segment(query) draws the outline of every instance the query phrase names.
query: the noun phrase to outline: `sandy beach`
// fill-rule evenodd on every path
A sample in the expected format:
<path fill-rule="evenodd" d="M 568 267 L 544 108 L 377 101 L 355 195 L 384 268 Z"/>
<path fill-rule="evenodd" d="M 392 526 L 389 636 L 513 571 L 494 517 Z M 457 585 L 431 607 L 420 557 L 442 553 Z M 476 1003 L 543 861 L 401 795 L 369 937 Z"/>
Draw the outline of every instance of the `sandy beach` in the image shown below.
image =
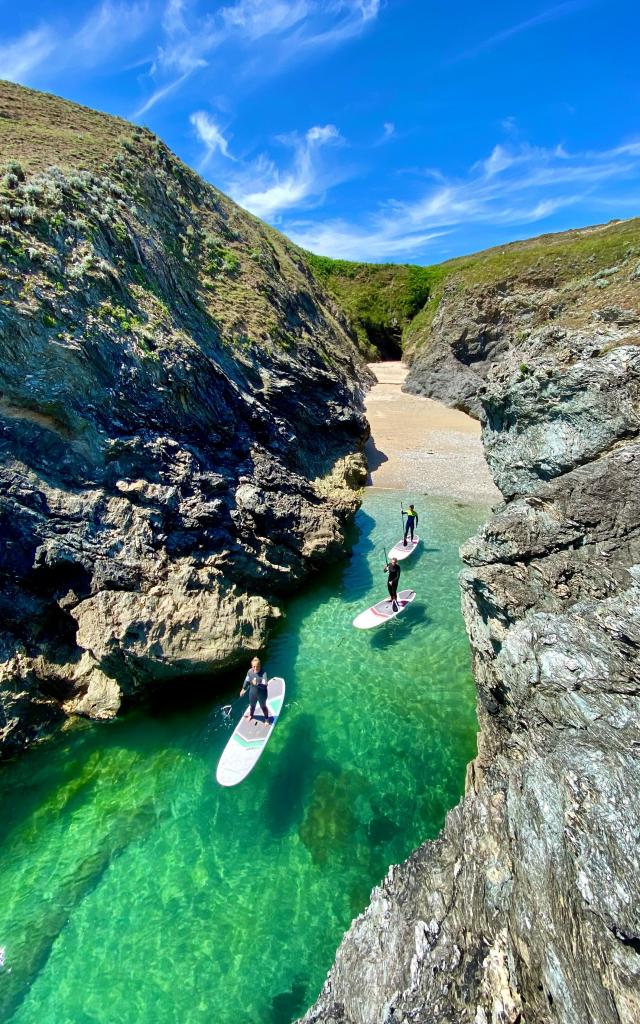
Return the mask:
<path fill-rule="evenodd" d="M 366 414 L 371 426 L 371 436 L 365 449 L 370 470 L 368 486 L 405 491 L 408 500 L 414 495 L 425 494 L 450 496 L 465 502 L 500 502 L 501 496 L 491 477 L 484 457 L 479 423 L 467 415 L 430 399 L 403 393 L 401 387 L 409 369 L 399 361 L 369 364 L 378 382 L 367 395 Z"/>

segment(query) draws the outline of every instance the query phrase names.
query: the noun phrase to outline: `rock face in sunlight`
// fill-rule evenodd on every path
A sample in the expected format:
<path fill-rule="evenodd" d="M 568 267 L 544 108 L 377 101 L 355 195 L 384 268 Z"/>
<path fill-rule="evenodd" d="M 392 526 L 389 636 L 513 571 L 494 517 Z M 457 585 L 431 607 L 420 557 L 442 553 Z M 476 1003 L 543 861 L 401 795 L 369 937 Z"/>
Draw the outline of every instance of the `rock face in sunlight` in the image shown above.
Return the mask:
<path fill-rule="evenodd" d="M 439 840 L 421 847 L 406 863 L 391 870 L 345 938 L 317 1003 L 305 1018 L 306 1024 L 393 1024 L 412 1021 L 482 1024 L 533 1022 L 632 1024 L 640 1018 L 640 872 L 638 860 L 640 760 L 640 561 L 640 279 L 634 273 L 640 252 L 637 243 L 601 281 L 598 308 L 589 309 L 593 282 L 585 284 L 585 307 L 567 303 L 565 325 L 557 329 L 543 325 L 528 334 L 525 361 L 512 344 L 523 324 L 545 321 L 542 292 L 530 288 L 529 300 L 506 301 L 517 285 L 509 275 L 491 298 L 493 368 L 485 367 L 481 391 L 484 442 L 489 465 L 506 500 L 481 532 L 463 547 L 462 601 L 477 682 L 480 731 L 477 759 L 469 766 L 466 797 L 449 815 Z M 444 297 L 433 325 L 435 347 L 447 336 L 467 345 L 460 332 L 464 309 L 478 309 L 454 291 Z M 471 406 L 468 364 L 461 371 L 447 362 L 441 381 L 429 370 L 426 391 L 456 403 Z M 416 379 L 426 365 L 416 357 L 413 373 Z M 618 289 L 613 305 L 605 295 L 608 287 Z"/>
<path fill-rule="evenodd" d="M 317 564 L 341 549 L 344 525 L 356 507 L 365 472 L 359 449 L 367 428 L 362 411 L 362 385 L 367 378 L 346 319 L 312 276 L 297 249 L 185 168 L 149 131 L 7 83 L 0 85 L 2 151 L 13 158 L 0 172 L 0 603 L 1 607 L 0 674 L 4 714 L 0 722 L 0 749 L 12 753 L 68 713 L 113 717 L 123 701 L 177 675 L 218 671 L 261 647 L 287 593 Z"/>

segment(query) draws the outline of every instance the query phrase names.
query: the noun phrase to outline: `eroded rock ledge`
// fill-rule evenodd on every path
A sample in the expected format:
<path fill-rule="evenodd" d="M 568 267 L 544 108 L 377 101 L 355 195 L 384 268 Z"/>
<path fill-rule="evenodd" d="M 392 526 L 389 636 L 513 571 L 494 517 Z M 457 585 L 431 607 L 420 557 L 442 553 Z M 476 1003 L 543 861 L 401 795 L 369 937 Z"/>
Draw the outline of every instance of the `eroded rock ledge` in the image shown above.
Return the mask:
<path fill-rule="evenodd" d="M 465 799 L 448 816 L 439 840 L 422 845 L 402 866 L 392 868 L 344 939 L 320 997 L 304 1019 L 307 1024 L 399 1024 L 404 1022 L 630 1024 L 640 1019 L 640 809 L 637 798 L 640 780 L 640 363 L 631 310 L 625 327 L 616 313 L 595 332 L 564 329 L 547 345 L 535 331 L 527 354 L 509 348 L 517 323 L 503 318 L 502 356 L 483 370 L 484 443 L 491 470 L 507 501 L 463 551 L 462 598 L 477 683 L 480 732 L 477 759 L 469 766 Z M 461 321 L 464 302 L 440 311 L 440 328 Z M 469 403 L 469 366 L 462 366 L 463 405 Z M 438 394 L 433 355 L 426 390 Z M 455 366 L 446 384 L 449 398 L 456 387 Z M 615 269 L 630 282 L 635 264 Z M 540 309 L 540 294 L 533 294 L 533 308 Z M 637 288 L 627 296 L 637 305 Z"/>

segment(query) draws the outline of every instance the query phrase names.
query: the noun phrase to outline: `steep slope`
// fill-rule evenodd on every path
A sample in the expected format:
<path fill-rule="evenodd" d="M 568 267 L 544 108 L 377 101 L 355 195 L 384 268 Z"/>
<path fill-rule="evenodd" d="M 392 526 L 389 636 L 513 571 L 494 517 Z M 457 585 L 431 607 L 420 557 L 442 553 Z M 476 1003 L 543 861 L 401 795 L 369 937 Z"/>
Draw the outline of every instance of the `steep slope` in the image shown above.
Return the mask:
<path fill-rule="evenodd" d="M 583 347 L 601 349 L 622 339 L 640 340 L 640 322 L 637 316 L 637 294 L 640 281 L 640 218 L 535 238 L 441 264 L 441 277 L 422 310 L 413 319 L 405 331 L 405 357 L 412 363 L 405 390 L 446 402 L 478 416 L 485 385 L 502 365 L 512 374 L 527 374 L 530 363 L 561 351 L 565 362 L 574 360 Z"/>
<path fill-rule="evenodd" d="M 361 401 L 366 374 L 342 313 L 318 284 L 294 246 L 201 180 L 147 130 L 5 82 L 0 88 L 0 294 L 0 615 L 1 750 L 12 753 L 68 712 L 107 717 L 159 680 L 220 670 L 261 646 L 285 596 L 319 560 L 337 553 L 365 471 L 358 451 L 366 430 Z"/>
<path fill-rule="evenodd" d="M 462 600 L 478 691 L 478 757 L 469 767 L 465 799 L 448 817 L 439 840 L 423 845 L 404 865 L 393 867 L 345 938 L 319 1001 L 304 1020 L 311 1024 L 398 1024 L 411 1021 L 467 1024 L 579 1024 L 632 1024 L 640 1018 L 640 873 L 638 862 L 640 759 L 640 259 L 637 221 L 519 245 L 488 257 L 488 266 L 473 269 L 485 279 L 448 282 L 412 368 L 414 382 L 430 394 L 481 412 L 486 457 L 506 502 L 463 551 Z M 499 263 L 490 281 L 485 273 L 495 259 Z"/>

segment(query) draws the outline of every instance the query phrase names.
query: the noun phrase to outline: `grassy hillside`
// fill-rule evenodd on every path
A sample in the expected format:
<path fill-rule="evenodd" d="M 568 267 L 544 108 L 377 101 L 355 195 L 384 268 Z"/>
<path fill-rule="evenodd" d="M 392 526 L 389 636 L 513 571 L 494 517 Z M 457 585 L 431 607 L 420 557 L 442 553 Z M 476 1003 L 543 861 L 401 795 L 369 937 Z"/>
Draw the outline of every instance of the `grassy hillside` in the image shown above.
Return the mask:
<path fill-rule="evenodd" d="M 359 263 L 322 257 L 306 252 L 305 257 L 315 276 L 337 300 L 348 315 L 357 336 L 360 349 L 368 356 L 399 357 L 401 352 L 410 358 L 427 340 L 433 319 L 446 290 L 457 292 L 481 290 L 519 281 L 526 285 L 558 287 L 583 277 L 597 277 L 598 271 L 607 270 L 636 251 L 640 259 L 640 219 L 632 219 L 520 241 L 430 266 Z"/>
<path fill-rule="evenodd" d="M 143 353 L 154 353 L 162 337 L 180 328 L 181 315 L 172 308 L 175 302 L 196 307 L 210 318 L 211 329 L 234 356 L 250 365 L 255 357 L 292 350 L 301 345 L 314 345 L 319 359 L 326 364 L 351 348 L 345 336 L 346 318 L 327 298 L 297 247 L 205 182 L 171 153 L 161 140 L 147 130 L 55 97 L 5 82 L 0 84 L 0 152 L 10 158 L 0 168 L 0 303 L 16 312 L 39 317 L 63 340 L 65 315 L 54 307 L 63 305 L 66 293 L 94 297 L 93 316 L 136 339 Z M 323 335 L 337 343 L 331 353 L 320 339 Z M 316 318 L 322 305 L 322 324 Z"/>
<path fill-rule="evenodd" d="M 404 331 L 404 350 L 409 357 L 424 345 L 428 338 L 432 322 L 445 293 L 480 292 L 503 286 L 519 284 L 524 288 L 559 288 L 589 280 L 596 295 L 608 285 L 618 263 L 636 255 L 640 260 L 640 217 L 576 230 L 539 236 L 452 260 L 430 269 L 439 271 L 429 298 Z M 616 301 L 624 303 L 627 292 L 638 291 L 638 285 L 626 280 L 621 288 L 616 288 Z"/>
<path fill-rule="evenodd" d="M 413 265 L 374 264 L 335 260 L 305 252 L 305 257 L 315 276 L 338 301 L 347 314 L 356 333 L 361 351 L 371 359 L 381 355 L 385 358 L 400 357 L 404 332 L 438 286 L 443 272 L 439 266 L 424 267 Z"/>

